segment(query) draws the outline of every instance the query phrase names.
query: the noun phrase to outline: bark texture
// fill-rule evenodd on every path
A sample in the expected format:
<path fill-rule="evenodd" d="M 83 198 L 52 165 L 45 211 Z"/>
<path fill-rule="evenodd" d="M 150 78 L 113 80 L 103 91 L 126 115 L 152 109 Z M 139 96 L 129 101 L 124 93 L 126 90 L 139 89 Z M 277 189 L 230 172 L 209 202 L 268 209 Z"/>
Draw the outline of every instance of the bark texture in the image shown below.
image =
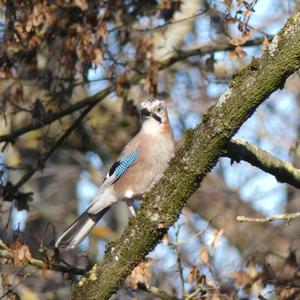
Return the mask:
<path fill-rule="evenodd" d="M 217 104 L 210 109 L 203 118 L 202 123 L 192 130 L 186 131 L 184 144 L 176 153 L 175 157 L 171 161 L 163 177 L 144 198 L 143 204 L 137 218 L 131 220 L 120 239 L 108 247 L 106 254 L 102 261 L 96 264 L 88 274 L 78 283 L 74 286 L 73 299 L 109 299 L 111 295 L 115 293 L 133 269 L 155 246 L 169 227 L 173 225 L 187 200 L 199 186 L 202 180 L 214 166 L 224 150 L 228 141 L 237 131 L 240 127 L 253 113 L 258 106 L 274 91 L 282 87 L 288 76 L 299 69 L 300 65 L 300 13 L 289 19 L 281 31 L 274 37 L 273 41 L 260 59 L 253 59 L 251 63 L 235 77 L 230 87 L 220 98 Z"/>

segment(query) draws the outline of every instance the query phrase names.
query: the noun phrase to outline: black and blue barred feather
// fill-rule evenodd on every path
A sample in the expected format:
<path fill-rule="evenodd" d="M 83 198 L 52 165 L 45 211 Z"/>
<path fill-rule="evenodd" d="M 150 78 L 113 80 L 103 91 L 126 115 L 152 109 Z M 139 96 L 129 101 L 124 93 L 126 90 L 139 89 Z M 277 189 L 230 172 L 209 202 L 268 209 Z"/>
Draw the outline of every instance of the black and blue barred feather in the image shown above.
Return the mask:
<path fill-rule="evenodd" d="M 114 163 L 109 172 L 107 176 L 107 178 L 111 176 L 115 175 L 116 179 L 114 180 L 116 180 L 124 174 L 128 169 L 130 167 L 135 163 L 138 157 L 138 152 L 139 151 L 135 150 L 121 158 L 120 160 Z"/>

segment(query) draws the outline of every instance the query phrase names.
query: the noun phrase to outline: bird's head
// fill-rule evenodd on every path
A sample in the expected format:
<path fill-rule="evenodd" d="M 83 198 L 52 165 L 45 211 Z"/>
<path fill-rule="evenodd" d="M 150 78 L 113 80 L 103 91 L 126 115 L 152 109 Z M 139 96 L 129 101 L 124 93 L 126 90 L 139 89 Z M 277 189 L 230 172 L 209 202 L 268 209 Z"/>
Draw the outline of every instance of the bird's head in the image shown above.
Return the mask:
<path fill-rule="evenodd" d="M 141 103 L 141 114 L 144 121 L 148 121 L 158 123 L 155 125 L 161 125 L 165 124 L 169 122 L 166 104 L 164 100 L 153 99 L 149 99 L 144 101 Z"/>

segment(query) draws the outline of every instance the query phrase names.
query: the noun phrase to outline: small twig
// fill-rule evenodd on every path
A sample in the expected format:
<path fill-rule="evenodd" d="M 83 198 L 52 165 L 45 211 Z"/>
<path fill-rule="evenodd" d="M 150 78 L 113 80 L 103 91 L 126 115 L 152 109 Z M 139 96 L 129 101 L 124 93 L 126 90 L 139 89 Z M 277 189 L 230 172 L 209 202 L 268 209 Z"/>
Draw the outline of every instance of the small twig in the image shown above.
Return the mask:
<path fill-rule="evenodd" d="M 239 222 L 247 222 L 264 223 L 271 222 L 275 220 L 285 220 L 289 223 L 294 220 L 300 217 L 300 212 L 295 212 L 297 213 L 290 213 L 280 214 L 276 214 L 271 216 L 259 218 L 254 218 L 243 216 L 237 216 L 236 219 Z"/>
<path fill-rule="evenodd" d="M 185 290 L 184 283 L 185 283 L 183 275 L 183 268 L 181 259 L 180 246 L 178 243 L 169 243 L 169 244 L 175 251 L 177 259 L 176 262 L 179 275 L 181 284 L 182 294 L 182 298 L 186 297 L 185 296 Z M 176 241 L 178 241 L 178 238 L 180 227 L 179 225 L 178 228 L 176 232 Z"/>
<path fill-rule="evenodd" d="M 139 282 L 138 284 L 138 288 L 141 290 L 147 291 L 148 292 L 157 297 L 158 297 L 163 300 L 178 300 L 178 298 L 174 296 L 168 294 L 168 293 L 161 289 L 157 287 L 147 284 Z"/>
<path fill-rule="evenodd" d="M 206 289 L 202 284 L 199 284 L 193 292 L 187 295 L 184 299 L 184 300 L 188 300 L 197 299 L 199 298 L 195 298 L 198 294 L 202 292 L 204 294 L 206 294 L 208 291 L 207 287 Z"/>
<path fill-rule="evenodd" d="M 188 238 L 189 239 L 183 240 L 178 240 L 175 242 L 170 244 L 175 245 L 186 244 L 192 240 L 193 239 L 199 236 L 200 236 L 205 233 L 205 232 L 209 227 L 211 224 L 210 220 L 205 227 L 205 228 L 197 232 Z"/>

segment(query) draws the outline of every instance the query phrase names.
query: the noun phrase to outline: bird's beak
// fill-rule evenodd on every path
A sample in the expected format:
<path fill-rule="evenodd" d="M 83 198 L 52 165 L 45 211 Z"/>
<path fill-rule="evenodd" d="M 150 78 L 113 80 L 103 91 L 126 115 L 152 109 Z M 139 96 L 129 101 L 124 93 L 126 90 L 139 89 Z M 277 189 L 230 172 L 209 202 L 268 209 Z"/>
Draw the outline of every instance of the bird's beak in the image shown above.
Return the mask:
<path fill-rule="evenodd" d="M 144 116 L 151 116 L 151 112 L 145 108 L 144 107 L 141 111 L 141 115 Z"/>

